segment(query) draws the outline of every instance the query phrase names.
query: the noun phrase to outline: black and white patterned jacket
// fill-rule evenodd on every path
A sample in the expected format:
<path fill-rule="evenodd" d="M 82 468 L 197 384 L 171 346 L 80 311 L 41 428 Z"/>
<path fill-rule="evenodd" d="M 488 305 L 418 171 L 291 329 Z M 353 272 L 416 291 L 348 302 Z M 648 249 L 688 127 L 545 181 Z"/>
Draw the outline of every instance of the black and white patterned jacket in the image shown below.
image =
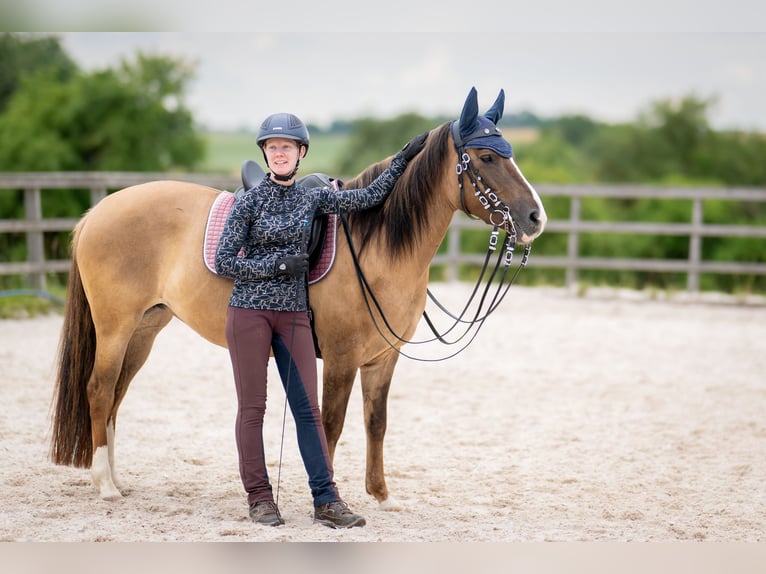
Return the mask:
<path fill-rule="evenodd" d="M 334 190 L 330 187 L 307 188 L 296 184 L 288 186 L 277 184 L 267 177 L 257 186 L 247 191 L 235 202 L 222 233 L 215 258 L 216 273 L 235 279 L 233 290 L 229 306 L 261 310 L 302 311 L 307 309 L 307 303 L 304 279 L 277 274 L 277 261 L 285 256 L 298 254 L 305 251 L 309 238 L 310 226 L 315 214 L 360 211 L 377 204 L 387 198 L 407 164 L 399 152 L 388 167 L 367 188 Z M 237 257 L 241 248 L 244 256 Z"/>

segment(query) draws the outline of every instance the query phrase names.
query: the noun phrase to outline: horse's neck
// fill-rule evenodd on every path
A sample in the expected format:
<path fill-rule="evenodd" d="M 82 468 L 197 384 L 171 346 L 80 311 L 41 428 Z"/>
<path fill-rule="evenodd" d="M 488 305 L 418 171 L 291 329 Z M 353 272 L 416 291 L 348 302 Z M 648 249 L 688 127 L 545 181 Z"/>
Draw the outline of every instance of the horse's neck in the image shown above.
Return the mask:
<path fill-rule="evenodd" d="M 429 224 L 426 229 L 421 241 L 416 248 L 413 263 L 414 266 L 427 269 L 430 265 L 431 261 L 437 252 L 447 233 L 456 210 L 450 206 L 445 204 L 434 208 L 429 216 Z"/>
<path fill-rule="evenodd" d="M 429 235 L 424 243 L 431 243 L 431 249 L 429 261 L 433 257 L 440 246 L 443 242 L 448 232 L 454 216 L 457 211 L 450 209 L 436 216 L 433 224 L 429 228 Z"/>

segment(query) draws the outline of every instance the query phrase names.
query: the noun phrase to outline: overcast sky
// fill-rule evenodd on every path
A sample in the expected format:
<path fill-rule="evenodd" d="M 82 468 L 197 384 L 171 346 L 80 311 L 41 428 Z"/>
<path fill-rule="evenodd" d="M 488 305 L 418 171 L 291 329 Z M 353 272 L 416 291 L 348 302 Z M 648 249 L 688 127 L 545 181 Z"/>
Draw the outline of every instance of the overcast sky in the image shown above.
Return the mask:
<path fill-rule="evenodd" d="M 753 25 L 743 14 L 716 27 L 712 20 L 696 26 L 676 25 L 676 31 L 667 29 L 667 24 L 613 30 L 565 31 L 561 26 L 529 32 L 516 29 L 509 20 L 506 33 L 484 32 L 479 24 L 470 34 L 457 35 L 451 32 L 329 32 L 270 33 L 271 26 L 257 26 L 253 33 L 167 32 L 61 32 L 63 47 L 85 70 L 110 67 L 141 52 L 181 57 L 196 63 L 196 76 L 186 100 L 198 121 L 216 130 L 257 126 L 270 112 L 289 111 L 309 122 L 325 125 L 335 119 L 350 119 L 364 115 L 383 117 L 411 111 L 428 116 L 439 114 L 457 117 L 471 85 L 478 88 L 481 112 L 490 106 L 501 87 L 506 91 L 506 113 L 527 110 L 544 117 L 580 112 L 597 119 L 613 122 L 631 120 L 652 101 L 689 95 L 718 99 L 709 116 L 715 127 L 766 130 L 766 35 L 763 20 Z"/>

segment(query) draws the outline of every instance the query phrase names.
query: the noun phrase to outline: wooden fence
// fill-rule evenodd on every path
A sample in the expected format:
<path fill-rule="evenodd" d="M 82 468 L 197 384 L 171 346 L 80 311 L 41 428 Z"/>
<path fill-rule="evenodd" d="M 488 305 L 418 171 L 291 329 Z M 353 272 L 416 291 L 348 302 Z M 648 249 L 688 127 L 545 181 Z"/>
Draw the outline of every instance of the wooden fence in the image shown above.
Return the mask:
<path fill-rule="evenodd" d="M 0 275 L 27 275 L 29 287 L 39 290 L 46 290 L 46 273 L 67 272 L 69 268 L 69 260 L 46 260 L 44 252 L 44 232 L 72 231 L 79 218 L 42 218 L 42 203 L 45 190 L 60 189 L 90 189 L 90 206 L 94 205 L 111 191 L 153 180 L 174 179 L 198 183 L 221 189 L 234 190 L 240 183 L 239 178 L 204 174 L 184 174 L 137 172 L 58 172 L 20 173 L 6 172 L 0 174 L 0 190 L 23 190 L 25 219 L 21 220 L 0 220 L 0 233 L 25 233 L 27 244 L 27 262 L 0 262 Z"/>
<path fill-rule="evenodd" d="M 766 190 L 735 188 L 724 189 L 586 185 L 537 185 L 541 197 L 563 196 L 570 199 L 569 220 L 549 220 L 545 233 L 565 233 L 568 237 L 566 256 L 546 256 L 535 254 L 531 263 L 536 267 L 565 269 L 567 286 L 576 284 L 579 269 L 682 272 L 687 274 L 687 290 L 698 291 L 700 273 L 749 274 L 766 275 L 766 263 L 751 263 L 735 261 L 703 261 L 702 256 L 702 238 L 707 237 L 737 237 L 766 238 L 766 226 L 716 225 L 704 223 L 703 200 L 721 200 L 745 202 L 766 202 Z M 0 220 L 0 233 L 25 233 L 27 240 L 27 262 L 0 262 L 0 275 L 27 275 L 31 287 L 42 290 L 46 287 L 45 273 L 68 271 L 69 262 L 65 260 L 45 260 L 43 234 L 47 232 L 70 231 L 78 219 L 42 218 L 43 193 L 49 189 L 89 189 L 93 206 L 110 191 L 151 180 L 176 179 L 204 184 L 220 189 L 234 190 L 240 183 L 236 177 L 196 174 L 96 172 L 78 173 L 45 172 L 41 173 L 0 173 L 0 190 L 24 190 L 25 216 L 24 220 Z M 590 257 L 580 253 L 579 241 L 581 233 L 622 233 L 689 236 L 688 258 L 670 260 Z M 588 197 L 635 199 L 691 200 L 689 223 L 613 222 L 583 220 L 581 216 L 582 199 Z M 484 254 L 460 253 L 460 234 L 463 229 L 481 228 L 484 224 L 470 219 L 459 213 L 455 217 L 448 233 L 446 251 L 434 258 L 433 263 L 447 266 L 445 276 L 449 280 L 456 280 L 459 265 L 483 263 Z"/>
<path fill-rule="evenodd" d="M 766 202 L 766 189 L 732 188 L 680 188 L 631 185 L 536 185 L 536 189 L 543 199 L 560 195 L 570 199 L 569 220 L 549 220 L 544 233 L 567 233 L 567 256 L 546 256 L 535 254 L 531 263 L 536 267 L 565 269 L 567 287 L 577 284 L 578 271 L 582 269 L 669 272 L 682 272 L 687 274 L 687 290 L 694 292 L 699 290 L 700 273 L 766 275 L 766 263 L 754 263 L 735 261 L 703 261 L 702 256 L 702 238 L 707 237 L 735 237 L 766 238 L 766 226 L 705 224 L 703 202 L 707 200 L 722 200 L 738 202 Z M 621 233 L 687 236 L 689 240 L 688 259 L 599 258 L 580 254 L 580 237 L 581 233 Z M 688 223 L 616 222 L 582 220 L 581 215 L 582 200 L 587 197 L 631 199 L 692 200 Z M 478 264 L 483 263 L 484 255 L 460 254 L 460 229 L 483 227 L 483 223 L 471 220 L 461 214 L 456 214 L 451 227 L 446 253 L 436 257 L 433 262 L 448 265 L 447 279 L 455 279 L 458 265 L 467 263 Z"/>

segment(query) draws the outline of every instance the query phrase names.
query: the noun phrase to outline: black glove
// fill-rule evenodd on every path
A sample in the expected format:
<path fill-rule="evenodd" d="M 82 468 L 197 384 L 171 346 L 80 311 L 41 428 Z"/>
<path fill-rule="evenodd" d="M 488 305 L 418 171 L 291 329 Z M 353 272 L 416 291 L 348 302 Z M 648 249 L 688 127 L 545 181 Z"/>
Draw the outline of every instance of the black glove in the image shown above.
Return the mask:
<path fill-rule="evenodd" d="M 278 275 L 286 275 L 292 277 L 298 277 L 306 273 L 309 269 L 308 254 L 303 253 L 298 255 L 288 256 L 278 260 L 276 266 Z"/>
<path fill-rule="evenodd" d="M 429 132 L 424 132 L 412 138 L 401 150 L 402 157 L 408 162 L 412 160 L 422 150 L 425 145 L 425 142 Z"/>

